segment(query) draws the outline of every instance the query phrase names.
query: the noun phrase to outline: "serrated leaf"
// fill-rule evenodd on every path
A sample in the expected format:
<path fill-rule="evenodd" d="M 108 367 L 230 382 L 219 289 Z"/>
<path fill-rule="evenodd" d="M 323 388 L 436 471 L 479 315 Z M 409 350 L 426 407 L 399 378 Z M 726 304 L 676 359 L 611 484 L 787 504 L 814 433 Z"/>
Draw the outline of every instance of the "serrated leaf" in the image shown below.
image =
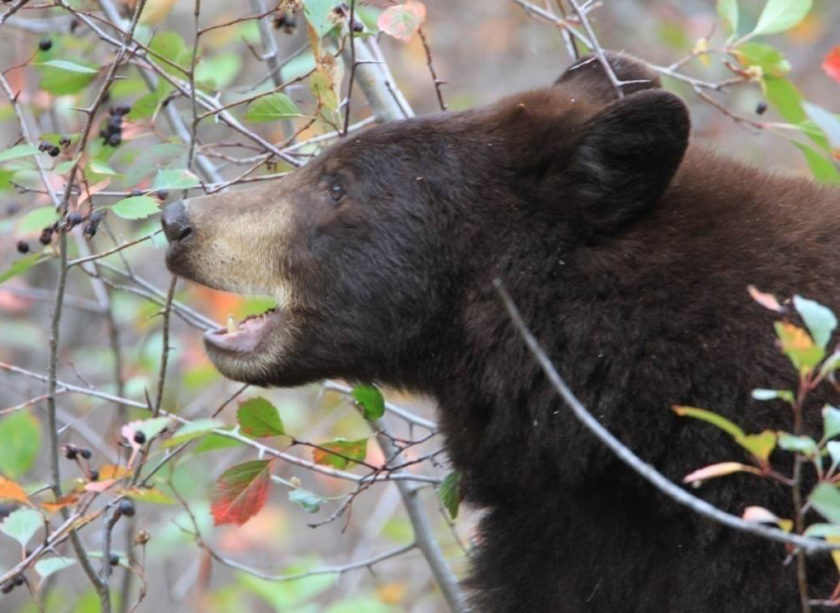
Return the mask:
<path fill-rule="evenodd" d="M 774 325 L 782 350 L 797 370 L 801 373 L 811 371 L 821 362 L 824 355 L 823 348 L 815 344 L 812 338 L 805 330 L 787 322 L 776 322 Z"/>
<path fill-rule="evenodd" d="M 217 480 L 211 503 L 211 512 L 213 516 L 215 525 L 231 523 L 239 525 L 243 524 L 261 510 L 267 499 L 268 488 L 270 480 L 271 461 L 265 460 L 257 460 L 243 463 L 227 469 Z"/>
<path fill-rule="evenodd" d="M 178 70 L 165 62 L 155 61 L 165 72 L 181 77 L 185 76 L 187 71 L 183 67 L 190 59 L 191 52 L 188 49 L 182 38 L 178 33 L 171 31 L 156 33 L 149 46 L 151 50 L 167 60 L 177 65 Z"/>
<path fill-rule="evenodd" d="M 237 411 L 237 420 L 243 433 L 255 437 L 277 436 L 285 434 L 283 423 L 275 406 L 264 397 L 255 397 L 241 403 Z"/>
<path fill-rule="evenodd" d="M 780 431 L 778 434 L 778 446 L 787 451 L 804 454 L 809 456 L 814 454 L 817 450 L 817 443 L 810 437 L 803 435 L 796 436 L 789 433 Z"/>
<path fill-rule="evenodd" d="M 148 196 L 135 196 L 133 197 L 125 198 L 111 205 L 111 210 L 119 217 L 132 220 L 143 219 L 161 211 L 157 200 Z"/>
<path fill-rule="evenodd" d="M 42 75 L 40 84 L 41 88 L 55 95 L 65 95 L 74 94 L 84 89 L 93 79 L 99 71 L 99 67 L 84 60 L 50 60 L 41 66 Z"/>
<path fill-rule="evenodd" d="M 51 258 L 50 254 L 34 253 L 16 259 L 9 268 L 4 271 L 0 272 L 0 284 L 11 278 L 19 275 L 23 273 L 33 266 Z M 1 457 L 3 452 L 0 452 Z"/>
<path fill-rule="evenodd" d="M 232 83 L 238 75 L 242 65 L 242 59 L 237 53 L 224 53 L 207 57 L 201 59 L 196 66 L 195 75 L 195 81 L 204 89 L 211 91 L 222 89 L 226 87 Z"/>
<path fill-rule="evenodd" d="M 200 185 L 198 178 L 191 172 L 186 169 L 168 169 L 166 170 L 160 170 L 155 177 L 152 188 L 154 190 L 164 190 L 187 189 Z"/>
<path fill-rule="evenodd" d="M 38 148 L 33 145 L 24 144 L 20 144 L 4 150 L 0 153 L 0 162 L 2 162 L 23 157 L 37 155 L 39 152 Z"/>
<path fill-rule="evenodd" d="M 316 513 L 326 501 L 325 499 L 313 493 L 303 489 L 298 488 L 289 492 L 288 497 L 289 501 L 301 507 L 308 513 Z"/>
<path fill-rule="evenodd" d="M 322 38 L 336 26 L 336 22 L 332 16 L 336 5 L 335 0 L 305 0 L 304 5 L 304 16 L 309 23 L 314 29 L 318 37 Z"/>
<path fill-rule="evenodd" d="M 167 447 L 175 446 L 192 439 L 202 436 L 210 431 L 224 426 L 223 422 L 215 419 L 205 418 L 196 420 L 185 425 L 177 431 L 170 439 L 165 442 L 164 446 Z"/>
<path fill-rule="evenodd" d="M 717 0 L 717 12 L 728 33 L 731 34 L 736 34 L 738 29 L 739 19 L 739 8 L 737 0 Z"/>
<path fill-rule="evenodd" d="M 351 391 L 351 397 L 362 407 L 364 419 L 375 420 L 380 418 L 384 415 L 385 409 L 385 403 L 383 395 L 378 388 L 368 385 L 357 385 Z"/>
<path fill-rule="evenodd" d="M 71 566 L 76 562 L 73 559 L 64 557 L 52 557 L 39 560 L 34 566 L 35 571 L 42 577 L 42 579 Z"/>
<path fill-rule="evenodd" d="M 812 6 L 812 0 L 768 0 L 753 31 L 754 35 L 778 33 L 792 28 L 805 18 Z"/>
<path fill-rule="evenodd" d="M 28 471 L 38 456 L 41 445 L 41 428 L 39 420 L 29 412 L 23 411 L 18 411 L 0 419 L 0 463 L 0 472 L 12 479 L 16 479 Z"/>
<path fill-rule="evenodd" d="M 243 443 L 234 438 L 215 433 L 209 433 L 200 440 L 193 449 L 193 453 L 201 453 L 245 445 Z"/>
<path fill-rule="evenodd" d="M 0 500 L 11 500 L 24 503 L 28 503 L 28 497 L 22 487 L 13 481 L 4 477 L 0 476 Z"/>
<path fill-rule="evenodd" d="M 794 306 L 804 322 L 812 338 L 821 348 L 825 349 L 838 322 L 836 317 L 832 311 L 818 302 L 795 295 L 793 299 Z"/>
<path fill-rule="evenodd" d="M 346 467 L 352 462 L 359 462 L 363 461 L 366 455 L 367 447 L 367 439 L 347 440 L 343 438 L 338 438 L 333 440 L 319 445 L 322 449 L 312 449 L 313 461 L 318 464 L 325 465 L 329 465 L 335 468 L 342 469 Z"/>
<path fill-rule="evenodd" d="M 825 483 L 820 483 L 814 489 L 809 496 L 809 500 L 812 506 L 825 518 L 834 523 L 840 523 L 840 494 L 836 486 Z"/>
<path fill-rule="evenodd" d="M 28 508 L 19 508 L 8 515 L 0 526 L 0 531 L 14 539 L 20 543 L 21 547 L 25 547 L 29 541 L 40 528 L 44 526 L 44 517 L 38 512 Z"/>
<path fill-rule="evenodd" d="M 256 100 L 248 106 L 245 117 L 246 121 L 257 122 L 265 122 L 300 116 L 301 112 L 291 99 L 283 93 L 275 93 L 263 97 Z"/>
<path fill-rule="evenodd" d="M 694 471 L 683 478 L 683 483 L 691 483 L 698 482 L 739 472 L 745 472 L 756 473 L 757 471 L 755 467 L 735 462 L 723 462 L 704 467 Z"/>
<path fill-rule="evenodd" d="M 52 226 L 59 217 L 58 213 L 53 206 L 44 206 L 32 209 L 25 214 L 17 224 L 17 232 L 23 234 L 39 231 L 48 226 Z"/>
<path fill-rule="evenodd" d="M 742 438 L 746 435 L 742 429 L 732 422 L 725 418 L 713 412 L 706 410 L 692 407 L 682 406 L 674 406 L 673 409 L 677 415 L 690 417 L 696 419 L 712 424 L 737 439 Z"/>
<path fill-rule="evenodd" d="M 457 518 L 461 496 L 460 491 L 461 473 L 454 471 L 445 476 L 438 489 L 438 493 L 439 499 L 453 520 Z"/>
<path fill-rule="evenodd" d="M 377 25 L 380 30 L 404 42 L 409 42 L 425 20 L 426 14 L 426 8 L 424 4 L 416 0 L 408 0 L 398 5 L 387 7 L 378 18 Z"/>

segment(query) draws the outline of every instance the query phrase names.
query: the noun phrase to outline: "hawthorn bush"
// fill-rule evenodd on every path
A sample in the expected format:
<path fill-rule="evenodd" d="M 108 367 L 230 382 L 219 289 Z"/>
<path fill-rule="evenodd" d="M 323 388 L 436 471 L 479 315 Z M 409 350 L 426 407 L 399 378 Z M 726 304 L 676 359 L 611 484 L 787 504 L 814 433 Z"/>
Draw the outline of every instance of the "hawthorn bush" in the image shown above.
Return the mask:
<path fill-rule="evenodd" d="M 545 84 L 576 56 L 603 47 L 630 48 L 693 104 L 698 132 L 741 145 L 759 159 L 766 145 L 744 145 L 744 133 L 772 141 L 781 165 L 801 165 L 823 182 L 839 183 L 840 122 L 819 96 L 840 81 L 840 51 L 823 48 L 840 11 L 831 1 L 792 0 L 702 3 L 646 2 L 597 3 L 504 1 L 458 5 L 429 1 L 251 0 L 239 3 L 161 0 L 13 0 L 0 4 L 0 238 L 0 602 L 3 610 L 106 611 L 168 606 L 226 611 L 258 607 L 286 611 L 464 610 L 455 577 L 463 574 L 474 521 L 468 512 L 459 517 L 459 476 L 448 468 L 431 409 L 421 400 L 393 394 L 390 404 L 375 387 L 330 381 L 298 391 L 261 390 L 220 379 L 203 355 L 199 332 L 271 307 L 271 298 L 239 298 L 170 278 L 163 265 L 159 206 L 174 199 L 282 177 L 336 141 L 369 124 L 425 112 L 462 109 L 525 86 Z M 710 422 L 737 438 L 751 460 L 698 468 L 687 483 L 743 471 L 773 479 L 768 454 L 778 445 L 814 468 L 820 479 L 805 498 L 828 522 L 805 527 L 802 517 L 777 518 L 771 509 L 747 508 L 743 518 L 826 538 L 840 538 L 840 497 L 836 489 L 838 409 L 825 408 L 826 435 L 818 442 L 792 432 L 745 433 L 706 409 L 679 407 L 678 412 Z M 832 383 L 838 359 L 825 343 L 837 320 L 818 303 L 796 297 L 789 306 L 756 291 L 755 298 L 784 317 L 797 313 L 805 327 L 787 320 L 777 327 L 780 342 L 807 386 Z M 755 390 L 759 398 L 781 398 L 802 407 L 794 392 Z M 807 99 L 794 84 L 803 75 L 820 86 Z M 839 603 L 838 594 L 813 596 Z"/>

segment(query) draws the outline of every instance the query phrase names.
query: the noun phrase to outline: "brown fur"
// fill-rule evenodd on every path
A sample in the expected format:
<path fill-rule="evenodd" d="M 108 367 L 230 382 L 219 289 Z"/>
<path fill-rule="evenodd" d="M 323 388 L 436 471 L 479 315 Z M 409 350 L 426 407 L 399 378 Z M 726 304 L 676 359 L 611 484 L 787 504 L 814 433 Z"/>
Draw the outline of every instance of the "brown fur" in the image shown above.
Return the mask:
<path fill-rule="evenodd" d="M 656 78 L 629 58 L 612 56 L 620 78 L 649 80 L 629 87 L 619 102 L 596 62 L 571 69 L 553 88 L 518 94 L 484 109 L 383 125 L 347 139 L 292 176 L 254 196 L 218 195 L 167 211 L 168 265 L 175 272 L 221 288 L 240 288 L 238 264 L 219 261 L 213 246 L 222 240 L 239 247 L 259 273 L 248 270 L 249 288 L 289 288 L 282 326 L 254 355 L 209 354 L 222 372 L 239 380 L 289 387 L 331 376 L 379 382 L 432 395 L 440 404 L 440 420 L 453 464 L 464 474 L 466 501 L 487 508 L 471 581 L 477 611 L 793 611 L 797 605 L 795 574 L 782 547 L 721 528 L 668 501 L 627 469 L 579 425 L 553 391 L 509 321 L 490 284 L 500 278 L 561 373 L 591 412 L 638 454 L 675 480 L 708 463 L 746 458 L 728 436 L 711 427 L 674 416 L 671 404 L 690 404 L 719 411 L 752 432 L 790 426 L 790 412 L 783 403 L 752 401 L 751 388 L 794 386 L 794 372 L 773 343 L 772 315 L 748 299 L 747 284 L 784 296 L 799 293 L 840 309 L 840 261 L 830 248 L 840 231 L 840 193 L 805 179 L 771 174 L 688 144 L 688 116 L 680 99 L 659 89 Z M 733 476 L 704 484 L 698 494 L 734 514 L 753 503 L 790 517 L 790 492 L 782 486 L 750 476 Z M 814 596 L 827 597 L 835 574 L 823 556 L 810 562 Z M 807 428 L 816 431 L 821 403 L 831 399 L 821 390 L 808 408 Z M 258 211 L 247 224 L 239 211 L 246 203 Z M 777 451 L 772 460 L 789 469 L 789 457 Z M 336 202 L 329 196 L 336 184 L 347 194 Z"/>

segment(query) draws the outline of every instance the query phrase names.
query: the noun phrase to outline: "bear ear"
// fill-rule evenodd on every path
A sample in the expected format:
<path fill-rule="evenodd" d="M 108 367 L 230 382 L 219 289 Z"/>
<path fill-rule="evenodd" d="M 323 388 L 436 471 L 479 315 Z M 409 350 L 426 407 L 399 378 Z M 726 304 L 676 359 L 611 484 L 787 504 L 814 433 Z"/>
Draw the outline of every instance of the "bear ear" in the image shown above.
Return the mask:
<path fill-rule="evenodd" d="M 560 85 L 571 84 L 584 90 L 592 100 L 608 103 L 618 98 L 615 88 L 606 73 L 602 64 L 596 56 L 590 55 L 582 58 L 568 68 L 555 84 Z M 619 82 L 626 83 L 620 87 L 625 95 L 649 89 L 657 89 L 661 87 L 661 82 L 657 74 L 640 61 L 630 56 L 615 52 L 605 51 L 605 56 Z"/>
<path fill-rule="evenodd" d="M 570 162 L 563 174 L 578 200 L 579 212 L 592 230 L 608 231 L 614 229 L 640 215 L 659 199 L 668 187 L 680 164 L 688 144 L 690 121 L 686 106 L 678 96 L 663 90 L 649 90 L 630 95 L 605 107 L 588 120 L 577 143 L 572 149 Z"/>

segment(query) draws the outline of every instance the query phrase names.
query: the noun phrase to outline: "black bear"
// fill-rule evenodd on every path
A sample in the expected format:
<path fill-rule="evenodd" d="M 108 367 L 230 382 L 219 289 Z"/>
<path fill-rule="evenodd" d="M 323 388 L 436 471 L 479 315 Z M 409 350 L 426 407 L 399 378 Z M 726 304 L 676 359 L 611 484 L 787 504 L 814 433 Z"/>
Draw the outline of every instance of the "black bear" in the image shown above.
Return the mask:
<path fill-rule="evenodd" d="M 798 608 L 797 574 L 782 546 L 723 528 L 670 501 L 634 474 L 580 426 L 549 384 L 506 313 L 492 285 L 499 278 L 562 375 L 595 417 L 642 457 L 675 481 L 701 466 L 725 460 L 745 460 L 743 453 L 722 431 L 673 415 L 672 403 L 711 408 L 737 421 L 747 432 L 790 427 L 790 410 L 782 403 L 752 401 L 751 389 L 793 382 L 796 376 L 772 340 L 772 315 L 747 296 L 748 284 L 785 296 L 799 293 L 839 307 L 840 260 L 831 248 L 840 233 L 840 190 L 750 167 L 689 143 L 689 117 L 683 100 L 661 88 L 648 68 L 625 56 L 610 57 L 619 79 L 632 82 L 619 99 L 598 61 L 586 60 L 570 68 L 553 87 L 517 94 L 485 108 L 389 123 L 347 138 L 303 168 L 273 184 L 171 204 L 163 213 L 171 271 L 220 290 L 276 295 L 280 307 L 205 337 L 208 354 L 223 375 L 261 385 L 293 386 L 332 377 L 380 383 L 434 396 L 452 463 L 463 475 L 464 499 L 487 510 L 469 581 L 474 611 L 783 612 Z M 745 474 L 711 481 L 699 491 L 708 501 L 738 515 L 746 505 L 761 505 L 790 518 L 790 488 Z M 824 555 L 809 564 L 813 595 L 826 598 L 836 578 Z M 805 426 L 814 428 L 824 395 L 816 394 Z"/>

